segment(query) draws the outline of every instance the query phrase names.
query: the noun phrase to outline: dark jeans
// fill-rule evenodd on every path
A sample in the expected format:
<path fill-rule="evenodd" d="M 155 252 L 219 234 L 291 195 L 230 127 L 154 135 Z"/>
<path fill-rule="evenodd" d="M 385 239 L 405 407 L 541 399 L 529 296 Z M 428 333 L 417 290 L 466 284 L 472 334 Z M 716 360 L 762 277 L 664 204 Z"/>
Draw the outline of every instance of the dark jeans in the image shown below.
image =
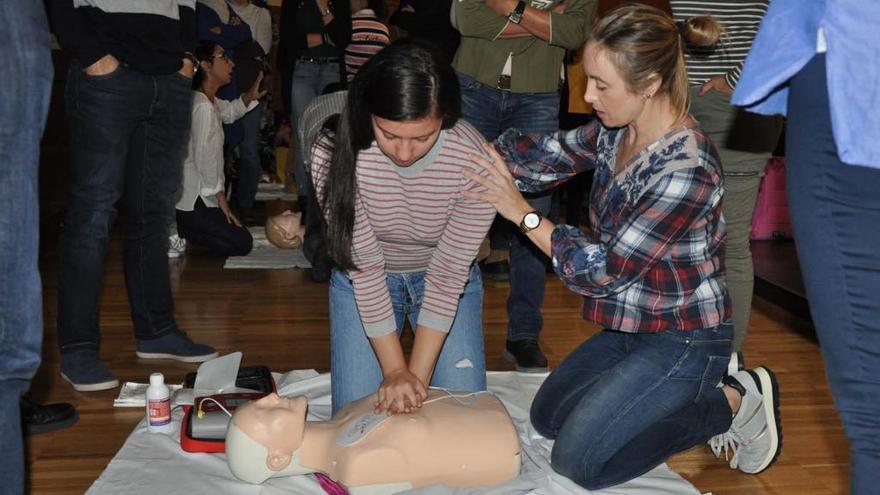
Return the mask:
<path fill-rule="evenodd" d="M 673 454 L 704 442 L 713 436 L 728 430 L 732 421 L 732 412 L 723 391 L 717 387 L 730 359 L 732 327 L 728 324 L 714 328 L 691 331 L 672 330 L 658 333 L 633 334 L 606 330 L 594 335 L 565 358 L 540 387 L 531 407 L 531 421 L 538 433 L 555 441 L 551 454 L 551 465 L 554 470 L 589 490 L 599 489 L 629 481 L 651 470 Z"/>
<path fill-rule="evenodd" d="M 260 152 L 260 132 L 263 110 L 266 103 L 262 102 L 258 106 L 246 114 L 241 119 L 243 130 L 243 139 L 239 144 L 240 159 L 238 165 L 238 173 L 236 197 L 238 206 L 243 209 L 249 209 L 253 207 L 258 188 L 259 181 L 262 174 L 262 168 Z"/>
<path fill-rule="evenodd" d="M 823 354 L 828 381 L 850 445 L 851 459 L 851 493 L 856 495 L 875 494 L 880 486 L 880 335 L 880 188 L 880 169 L 845 164 L 840 161 L 833 137 L 829 110 L 825 55 L 818 55 L 791 80 L 788 104 L 788 123 L 786 139 L 787 173 L 787 193 L 795 240 L 812 316 Z M 864 139 L 877 139 L 866 135 Z"/>
<path fill-rule="evenodd" d="M 66 217 L 61 228 L 58 299 L 58 335 L 61 353 L 83 350 L 98 351 L 100 344 L 99 307 L 109 231 L 116 216 L 115 204 L 120 200 L 122 205 L 121 227 L 124 244 L 123 254 L 126 284 L 136 339 L 152 339 L 176 330 L 167 258 L 168 227 L 172 220 L 174 196 L 181 180 L 182 163 L 190 126 L 191 80 L 177 73 L 159 76 L 145 75 L 121 66 L 109 75 L 88 77 L 74 61 L 68 75 L 65 98 L 70 130 L 71 162 L 70 200 Z"/>
<path fill-rule="evenodd" d="M 176 210 L 178 234 L 190 243 L 204 251 L 209 255 L 222 257 L 247 255 L 251 251 L 253 244 L 253 239 L 247 228 L 229 223 L 221 209 L 216 207 L 207 207 L 199 197 L 192 211 Z"/>
<path fill-rule="evenodd" d="M 0 31 L 0 64 L 10 76 L 0 78 L 0 447 L 4 453 L 0 466 L 0 494 L 21 494 L 24 489 L 24 460 L 19 403 L 20 396 L 27 390 L 40 362 L 43 331 L 41 283 L 38 267 L 39 202 L 38 193 L 39 147 L 48 109 L 52 79 L 52 66 L 49 31 L 42 3 L 29 0 L 0 1 L 0 15 L 5 25 Z"/>
<path fill-rule="evenodd" d="M 547 93 L 513 93 L 484 85 L 468 75 L 458 73 L 462 96 L 462 109 L 464 119 L 473 125 L 488 141 L 492 141 L 501 133 L 509 128 L 516 128 L 524 132 L 548 134 L 558 130 L 559 96 L 557 92 Z M 510 294 L 507 302 L 508 314 L 508 340 L 515 341 L 537 339 L 541 331 L 543 320 L 540 308 L 544 294 L 546 274 L 546 257 L 528 239 L 519 232 L 517 227 L 502 219 L 496 220 L 490 235 L 490 241 L 493 249 L 509 248 L 510 268 Z M 545 215 L 549 213 L 552 200 L 552 192 L 526 196 L 530 204 Z"/>

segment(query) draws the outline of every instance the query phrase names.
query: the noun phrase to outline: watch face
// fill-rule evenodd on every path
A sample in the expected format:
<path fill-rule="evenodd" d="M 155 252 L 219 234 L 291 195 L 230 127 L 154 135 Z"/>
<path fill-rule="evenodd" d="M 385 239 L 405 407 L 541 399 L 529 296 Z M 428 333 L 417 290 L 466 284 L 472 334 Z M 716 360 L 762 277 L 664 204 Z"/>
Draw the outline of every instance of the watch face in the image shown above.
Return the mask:
<path fill-rule="evenodd" d="M 528 214 L 523 218 L 523 223 L 527 228 L 532 229 L 536 228 L 540 222 L 540 216 L 533 212 Z"/>

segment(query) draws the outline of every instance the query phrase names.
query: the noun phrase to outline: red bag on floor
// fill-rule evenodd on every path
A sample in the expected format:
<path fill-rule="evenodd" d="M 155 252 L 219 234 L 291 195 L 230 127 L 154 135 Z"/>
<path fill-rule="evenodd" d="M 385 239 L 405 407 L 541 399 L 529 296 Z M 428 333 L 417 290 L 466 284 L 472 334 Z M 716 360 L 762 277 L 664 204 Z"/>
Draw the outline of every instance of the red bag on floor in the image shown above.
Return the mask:
<path fill-rule="evenodd" d="M 755 240 L 788 239 L 792 237 L 792 232 L 786 195 L 785 168 L 785 157 L 772 157 L 768 162 L 765 173 L 760 186 L 751 225 L 751 231 L 750 238 Z"/>

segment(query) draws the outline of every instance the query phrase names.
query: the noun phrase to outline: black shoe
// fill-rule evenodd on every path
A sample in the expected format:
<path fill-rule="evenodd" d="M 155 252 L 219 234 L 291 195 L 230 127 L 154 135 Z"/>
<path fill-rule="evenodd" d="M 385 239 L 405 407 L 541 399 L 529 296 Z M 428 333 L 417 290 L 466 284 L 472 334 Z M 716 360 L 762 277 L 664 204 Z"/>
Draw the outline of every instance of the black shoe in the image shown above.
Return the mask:
<path fill-rule="evenodd" d="M 483 277 L 489 279 L 499 281 L 506 281 L 510 279 L 510 269 L 509 262 L 506 260 L 495 262 L 486 262 L 480 263 L 480 267 Z"/>
<path fill-rule="evenodd" d="M 57 403 L 42 405 L 33 401 L 29 394 L 22 397 L 20 401 L 22 424 L 25 434 L 42 433 L 58 430 L 72 425 L 78 421 L 78 414 L 73 405 L 68 403 Z"/>
<path fill-rule="evenodd" d="M 536 340 L 522 340 L 520 341 L 507 341 L 506 346 L 503 352 L 503 357 L 514 364 L 517 371 L 528 373 L 540 373 L 549 371 L 547 359 L 541 350 Z"/>

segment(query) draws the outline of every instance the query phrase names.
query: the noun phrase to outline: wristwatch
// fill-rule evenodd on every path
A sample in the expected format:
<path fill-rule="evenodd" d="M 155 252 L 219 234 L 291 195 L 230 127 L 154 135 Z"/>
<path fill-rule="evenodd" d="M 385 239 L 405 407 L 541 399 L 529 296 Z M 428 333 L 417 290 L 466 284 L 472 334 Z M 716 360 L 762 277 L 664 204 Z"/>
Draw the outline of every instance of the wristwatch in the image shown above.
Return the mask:
<path fill-rule="evenodd" d="M 522 21 L 525 9 L 527 5 L 526 1 L 520 0 L 517 4 L 514 10 L 509 13 L 507 17 L 508 17 L 509 21 L 518 24 Z"/>
<path fill-rule="evenodd" d="M 532 210 L 524 215 L 519 225 L 520 231 L 525 234 L 539 227 L 543 217 L 541 213 L 536 210 Z"/>

